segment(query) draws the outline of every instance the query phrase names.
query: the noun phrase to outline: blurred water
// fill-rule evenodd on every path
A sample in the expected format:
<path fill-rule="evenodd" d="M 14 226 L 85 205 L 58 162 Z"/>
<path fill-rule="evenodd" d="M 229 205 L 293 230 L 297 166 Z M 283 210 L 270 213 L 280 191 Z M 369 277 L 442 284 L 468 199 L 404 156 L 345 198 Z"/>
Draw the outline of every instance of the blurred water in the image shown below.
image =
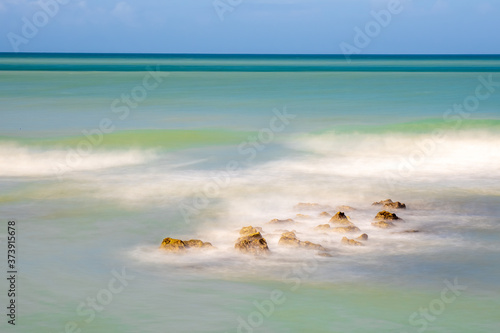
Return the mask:
<path fill-rule="evenodd" d="M 185 57 L 159 58 L 138 57 L 1 57 L 0 68 L 16 70 L 0 72 L 0 217 L 18 221 L 19 247 L 19 325 L 23 332 L 64 332 L 66 323 L 88 332 L 176 331 L 183 332 L 418 332 L 495 332 L 499 329 L 500 173 L 500 95 L 496 89 L 466 117 L 451 108 L 473 95 L 482 78 L 488 80 L 487 68 L 498 67 L 498 58 L 418 59 L 358 59 L 356 71 L 338 70 L 342 59 L 238 58 Z M 341 204 L 357 208 L 347 215 L 369 238 L 364 247 L 341 247 L 342 234 L 315 232 L 314 227 L 329 221 L 318 214 L 325 210 L 333 214 Z M 178 66 L 121 119 L 112 102 L 140 87 L 148 73 L 143 67 L 157 65 Z M 262 226 L 272 254 L 264 259 L 235 254 L 233 247 L 240 228 L 247 225 Z M 404 219 L 394 230 L 377 229 L 370 224 L 379 209 L 370 203 L 390 197 L 406 203 L 409 209 L 397 213 Z M 210 241 L 218 248 L 214 251 L 172 256 L 156 250 L 164 237 Z M 318 257 L 315 252 L 278 247 L 281 229 L 296 230 L 298 238 L 322 244 L 333 257 Z M 436 314 L 424 320 L 419 309 L 439 305 L 443 289 L 456 280 L 467 288 Z M 103 299 L 111 279 L 124 270 L 129 278 L 122 290 L 93 309 L 88 298 Z M 104 117 L 109 119 L 114 129 L 101 136 L 96 134 Z M 265 224 L 272 219 L 294 219 L 298 223 L 282 227 Z M 298 202 L 316 202 L 325 206 L 311 210 L 294 208 Z M 29 71 L 27 66 L 75 66 L 48 71 Z M 244 71 L 216 71 L 214 66 L 245 65 Z M 108 66 L 108 71 L 84 71 L 95 65 Z M 279 113 L 292 115 L 283 122 L 273 121 Z M 236 163 L 237 170 L 228 172 L 228 163 Z M 419 233 L 392 233 L 415 228 Z M 312 215 L 309 219 L 295 216 L 300 213 Z M 495 71 L 490 78 L 500 81 Z M 88 153 L 74 154 L 89 147 Z M 6 234 L 1 230 L 3 248 Z M 278 294 L 279 302 L 269 303 Z"/>

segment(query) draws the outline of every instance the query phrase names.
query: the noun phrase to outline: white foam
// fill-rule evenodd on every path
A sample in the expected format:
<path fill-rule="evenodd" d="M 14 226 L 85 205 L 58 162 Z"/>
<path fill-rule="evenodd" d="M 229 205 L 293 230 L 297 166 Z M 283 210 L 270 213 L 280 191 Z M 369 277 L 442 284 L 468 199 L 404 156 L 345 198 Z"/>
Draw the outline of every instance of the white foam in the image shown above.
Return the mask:
<path fill-rule="evenodd" d="M 0 176 L 12 176 L 16 177 L 27 176 L 53 176 L 57 177 L 80 171 L 88 171 L 119 167 L 123 166 L 143 164 L 155 158 L 155 153 L 151 151 L 128 150 L 122 151 L 98 151 L 92 152 L 86 155 L 79 155 L 74 151 L 58 149 L 45 150 L 25 147 L 12 143 L 2 143 L 0 146 Z"/>

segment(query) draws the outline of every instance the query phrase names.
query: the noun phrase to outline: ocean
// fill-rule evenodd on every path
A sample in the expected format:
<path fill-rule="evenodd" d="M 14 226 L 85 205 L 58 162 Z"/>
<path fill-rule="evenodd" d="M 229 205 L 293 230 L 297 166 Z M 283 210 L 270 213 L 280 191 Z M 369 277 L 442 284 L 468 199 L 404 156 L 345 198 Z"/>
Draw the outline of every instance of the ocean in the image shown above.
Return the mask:
<path fill-rule="evenodd" d="M 16 221 L 16 328 L 9 324 L 8 279 L 1 283 L 2 331 L 45 332 L 500 332 L 500 56 L 355 56 L 348 60 L 342 56 L 190 55 L 0 54 L 0 199 L 2 271 L 7 275 L 8 221 Z M 257 257 L 240 253 L 233 248 L 242 226 L 262 227 L 271 254 Z M 378 229 L 370 223 L 381 208 L 371 203 L 389 198 L 407 205 L 395 213 L 404 220 L 391 229 Z M 157 249 L 165 237 L 202 240 L 213 244 L 216 249 L 175 254 Z M 319 231 L 313 228 L 330 220 L 320 212 L 334 214 L 342 209 L 361 231 L 352 235 Z M 299 240 L 321 244 L 331 256 L 320 256 L 314 250 L 278 246 L 282 231 L 294 229 Z M 364 246 L 341 245 L 342 236 L 352 238 L 368 233 Z M 294 223 L 268 224 L 271 219 L 294 219 Z"/>

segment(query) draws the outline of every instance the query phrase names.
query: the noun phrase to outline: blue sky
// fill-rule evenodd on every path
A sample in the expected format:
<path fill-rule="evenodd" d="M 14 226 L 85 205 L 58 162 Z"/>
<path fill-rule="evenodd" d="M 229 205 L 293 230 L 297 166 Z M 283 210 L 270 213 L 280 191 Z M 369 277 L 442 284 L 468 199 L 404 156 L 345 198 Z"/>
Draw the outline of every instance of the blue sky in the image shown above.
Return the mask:
<path fill-rule="evenodd" d="M 0 52 L 121 52 L 144 53 L 261 53 L 336 54 L 346 52 L 366 54 L 383 53 L 500 53 L 500 0 L 155 0 L 0 0 Z M 376 21 L 374 13 L 386 13 L 384 20 Z"/>

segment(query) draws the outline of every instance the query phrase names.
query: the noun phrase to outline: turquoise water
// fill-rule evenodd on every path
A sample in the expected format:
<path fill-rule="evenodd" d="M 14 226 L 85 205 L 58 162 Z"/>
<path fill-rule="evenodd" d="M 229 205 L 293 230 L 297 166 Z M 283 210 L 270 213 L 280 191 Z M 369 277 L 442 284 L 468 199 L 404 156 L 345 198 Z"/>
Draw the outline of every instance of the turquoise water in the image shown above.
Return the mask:
<path fill-rule="evenodd" d="M 3 319 L 1 328 L 26 332 L 63 332 L 78 329 L 84 332 L 494 332 L 500 329 L 500 245 L 500 56 L 389 56 L 345 58 L 332 56 L 76 55 L 24 55 L 0 54 L 0 217 L 18 221 L 18 326 L 12 329 Z M 342 234 L 316 232 L 312 227 L 329 222 L 318 214 L 324 210 L 334 214 L 338 205 L 349 205 L 357 209 L 346 214 L 369 238 L 364 247 L 341 246 Z M 239 228 L 249 225 L 263 227 L 272 255 L 257 259 L 233 252 Z M 405 221 L 392 230 L 375 229 L 370 223 L 379 209 L 370 203 L 388 198 L 406 202 L 408 209 L 398 213 Z M 156 249 L 164 237 L 207 240 L 218 248 L 214 251 L 171 256 Z M 332 256 L 320 258 L 315 252 L 278 247 L 281 229 L 295 229 L 299 238 L 322 244 Z M 294 218 L 299 224 L 277 228 L 265 223 L 274 218 Z M 295 208 L 298 202 L 318 203 L 324 206 L 311 210 Z M 6 247 L 6 226 L 0 230 L 2 252 Z M 6 303 L 5 282 L 2 286 L 2 303 Z M 115 277 L 125 272 L 122 286 Z M 418 233 L 396 233 L 417 228 Z M 295 216 L 300 213 L 313 216 L 309 219 Z M 448 286 L 458 284 L 455 295 Z"/>

